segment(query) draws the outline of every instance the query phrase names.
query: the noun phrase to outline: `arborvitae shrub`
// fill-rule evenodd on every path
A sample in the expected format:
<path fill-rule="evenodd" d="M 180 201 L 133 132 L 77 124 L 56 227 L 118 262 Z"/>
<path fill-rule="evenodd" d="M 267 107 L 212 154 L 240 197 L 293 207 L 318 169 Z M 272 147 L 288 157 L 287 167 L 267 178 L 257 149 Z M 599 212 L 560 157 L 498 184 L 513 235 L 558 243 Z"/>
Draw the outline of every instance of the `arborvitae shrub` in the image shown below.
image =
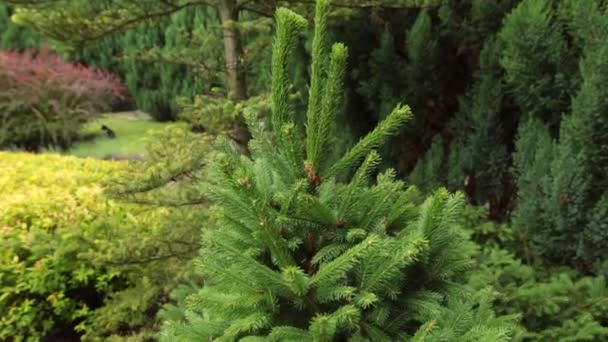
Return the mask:
<path fill-rule="evenodd" d="M 408 89 L 407 100 L 416 102 L 428 100 L 434 95 L 439 94 L 437 87 L 439 60 L 439 46 L 437 36 L 433 29 L 431 18 L 427 10 L 422 10 L 418 15 L 415 22 L 407 33 L 406 39 L 407 55 L 407 64 L 405 74 Z"/>
<path fill-rule="evenodd" d="M 125 84 L 131 92 L 137 108 L 150 114 L 157 119 L 164 119 L 171 118 L 169 100 L 162 97 L 162 86 L 160 76 L 157 68 L 154 68 L 152 63 L 139 60 L 137 58 L 138 53 L 152 48 L 162 42 L 163 36 L 163 25 L 160 23 L 166 23 L 166 20 L 159 23 L 153 23 L 147 24 L 136 29 L 125 32 L 120 42 L 123 48 L 123 53 L 125 58 L 122 64 L 124 71 Z"/>
<path fill-rule="evenodd" d="M 576 83 L 576 62 L 571 57 L 564 34 L 555 20 L 554 12 L 549 2 L 542 0 L 524 0 L 506 17 L 499 35 L 500 39 L 504 45 L 500 62 L 505 70 L 505 80 L 523 114 L 534 113 L 552 128 L 553 132 L 557 131 L 561 114 L 569 110 L 569 101 L 572 90 Z"/>
<path fill-rule="evenodd" d="M 570 113 L 564 115 L 560 127 L 559 141 L 555 146 L 552 142 L 547 129 L 533 119 L 522 124 L 516 145 L 515 164 L 515 173 L 519 190 L 517 207 L 514 213 L 514 221 L 526 235 L 536 242 L 537 250 L 552 262 L 574 264 L 584 271 L 599 271 L 606 265 L 605 246 L 608 236 L 604 229 L 608 223 L 608 216 L 605 209 L 608 166 L 608 126 L 605 113 L 608 109 L 606 79 L 608 50 L 605 46 L 608 39 L 608 30 L 603 29 L 605 20 L 598 6 L 591 4 L 583 5 L 569 2 L 561 8 L 562 19 L 569 15 L 568 26 L 582 49 L 583 59 L 580 65 L 582 80 L 581 88 L 572 100 Z M 588 13 L 590 20 L 598 25 L 593 29 L 582 26 L 582 9 L 595 8 L 598 12 Z M 587 38 L 583 32 L 592 35 Z"/>
<path fill-rule="evenodd" d="M 335 340 L 388 341 L 409 339 L 420 340 L 465 340 L 475 338 L 494 341 L 507 339 L 510 331 L 503 320 L 495 318 L 486 301 L 473 314 L 471 301 L 458 299 L 464 289 L 457 285 L 469 263 L 468 243 L 455 226 L 462 204 L 462 196 L 439 191 L 421 203 L 419 194 L 396 179 L 392 170 L 381 173 L 371 181 L 380 157 L 373 151 L 410 117 L 409 107 L 398 106 L 370 133 L 337 159 L 330 159 L 335 129 L 333 125 L 337 111 L 342 107 L 342 87 L 347 51 L 343 44 L 334 44 L 330 49 L 326 41 L 328 1 L 318 0 L 316 9 L 310 94 L 305 128 L 294 123 L 294 112 L 289 100 L 290 84 L 287 72 L 294 46 L 307 23 L 302 17 L 286 9 L 277 10 L 277 30 L 273 56 L 271 131 L 267 131 L 253 115 L 246 115 L 253 138 L 250 143 L 251 157 L 240 155 L 225 140 L 220 139 L 208 169 L 210 180 L 205 189 L 214 202 L 214 225 L 204 230 L 198 268 L 206 285 L 184 301 L 184 321 L 168 321 L 161 335 L 161 340 L 274 341 L 331 341 Z"/>
<path fill-rule="evenodd" d="M 585 52 L 585 56 L 581 66 L 583 80 L 581 88 L 572 103 L 572 113 L 564 118 L 557 148 L 556 157 L 551 166 L 552 184 L 547 202 L 551 215 L 554 219 L 554 227 L 550 234 L 558 240 L 545 246 L 552 256 L 559 259 L 576 257 L 589 264 L 605 261 L 605 247 L 608 236 L 604 230 L 595 228 L 604 226 L 608 220 L 604 210 L 596 207 L 605 201 L 608 170 L 608 122 L 605 117 L 608 106 L 608 88 L 606 84 L 606 74 L 608 70 L 608 48 L 603 44 L 599 46 L 591 45 Z M 603 37 L 604 42 L 608 42 L 608 37 Z M 590 227 L 590 220 L 593 216 L 593 223 Z"/>
<path fill-rule="evenodd" d="M 572 38 L 572 43 L 577 49 L 581 51 L 585 48 L 593 45 L 597 46 L 602 44 L 603 38 L 607 36 L 608 32 L 608 22 L 604 17 L 606 13 L 606 5 L 605 1 L 601 0 L 579 1 L 575 0 L 560 1 L 557 10 L 557 15 L 558 19 L 566 29 Z"/>
<path fill-rule="evenodd" d="M 453 127 L 456 137 L 450 150 L 449 168 L 449 179 L 452 189 L 465 189 L 474 202 L 480 204 L 489 203 L 492 209 L 499 206 L 499 202 L 505 194 L 504 183 L 510 161 L 507 146 L 507 139 L 503 130 L 503 110 L 504 86 L 501 78 L 502 74 L 498 62 L 502 45 L 494 39 L 489 39 L 483 46 L 480 56 L 480 67 L 475 76 L 475 83 L 465 96 L 461 98 L 459 112 L 454 120 Z"/>
<path fill-rule="evenodd" d="M 357 89 L 358 93 L 365 97 L 370 111 L 379 114 L 379 119 L 385 118 L 399 101 L 401 87 L 405 87 L 405 62 L 395 54 L 394 37 L 389 31 L 384 31 L 380 39 L 380 45 L 371 52 L 368 64 L 369 75 L 365 75 L 365 77 Z"/>
<path fill-rule="evenodd" d="M 180 11 L 166 18 L 150 23 L 145 23 L 114 36 L 110 36 L 83 46 L 68 46 L 67 52 L 71 59 L 90 65 L 103 67 L 123 76 L 137 108 L 148 113 L 158 120 L 175 120 L 179 111 L 178 97 L 190 98 L 208 89 L 211 83 L 221 80 L 222 55 L 217 52 L 222 50 L 219 39 L 219 21 L 215 14 L 215 10 L 204 7 L 199 7 L 193 10 Z"/>
<path fill-rule="evenodd" d="M 17 147 L 35 150 L 41 147 L 53 145 L 68 146 L 75 137 L 81 125 L 93 119 L 101 111 L 109 109 L 113 102 L 124 96 L 124 89 L 120 80 L 113 75 L 94 68 L 67 63 L 57 55 L 45 49 L 36 53 L 0 52 L 0 147 Z"/>
<path fill-rule="evenodd" d="M 546 244 L 553 240 L 550 231 L 552 219 L 547 211 L 546 203 L 549 193 L 551 163 L 554 157 L 554 144 L 547 127 L 538 120 L 531 117 L 520 125 L 516 139 L 515 151 L 513 155 L 513 173 L 516 179 L 517 193 L 516 205 L 512 218 L 513 223 L 521 234 L 520 238 L 525 244 L 529 241 L 540 244 Z"/>
<path fill-rule="evenodd" d="M 396 33 L 386 29 L 379 36 L 379 46 L 372 50 L 363 71 L 358 75 L 362 80 L 356 91 L 363 97 L 367 109 L 374 120 L 380 120 L 386 117 L 397 103 L 404 101 L 410 104 L 413 110 L 422 114 L 413 118 L 411 123 L 381 151 L 386 151 L 387 156 L 400 172 L 410 172 L 420 153 L 428 148 L 435 133 L 441 116 L 442 89 L 440 78 L 442 67 L 440 61 L 441 51 L 438 28 L 434 27 L 429 11 L 423 10 L 410 17 L 415 19 L 403 33 Z M 396 37 L 403 39 L 400 43 Z"/>
<path fill-rule="evenodd" d="M 225 71 L 221 25 L 215 8 L 204 6 L 196 6 L 150 23 L 143 23 L 122 33 L 104 38 L 84 46 L 69 46 L 67 50 L 71 58 L 89 65 L 101 66 L 123 76 L 134 101 L 134 106 L 160 120 L 175 120 L 180 115 L 182 99 L 189 99 L 205 94 L 213 97 L 226 96 L 225 88 L 216 93 L 214 88 L 221 88 L 225 81 Z M 234 24 L 240 29 L 245 50 L 249 94 L 255 96 L 268 91 L 269 77 L 268 60 L 269 62 L 270 19 L 248 12 L 242 11 L 240 21 Z"/>

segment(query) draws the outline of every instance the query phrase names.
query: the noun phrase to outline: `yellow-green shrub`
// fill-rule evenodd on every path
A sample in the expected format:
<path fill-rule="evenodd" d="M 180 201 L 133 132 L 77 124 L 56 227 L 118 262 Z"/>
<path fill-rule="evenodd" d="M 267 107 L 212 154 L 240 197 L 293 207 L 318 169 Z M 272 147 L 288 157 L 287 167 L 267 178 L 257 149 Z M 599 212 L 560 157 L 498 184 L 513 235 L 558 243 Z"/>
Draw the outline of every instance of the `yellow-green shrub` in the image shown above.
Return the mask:
<path fill-rule="evenodd" d="M 93 224 L 111 211 L 109 203 L 101 199 L 100 180 L 116 171 L 117 165 L 107 162 L 47 155 L 41 156 L 22 153 L 0 153 L 0 160 L 0 245 L 0 327 L 0 339 L 14 338 L 19 339 L 35 340 L 52 332 L 57 321 L 71 321 L 80 320 L 86 316 L 92 304 L 87 298 L 76 298 L 68 292 L 88 288 L 93 284 L 104 292 L 109 287 L 114 276 L 92 266 L 78 258 L 80 239 Z"/>
<path fill-rule="evenodd" d="M 154 316 L 160 302 L 173 287 L 185 263 L 168 255 L 164 249 L 171 236 L 167 232 L 171 218 L 177 211 L 159 207 L 151 208 L 113 201 L 103 196 L 101 184 L 126 172 L 130 164 L 62 156 L 0 152 L 0 340 L 35 341 L 44 337 L 52 339 L 74 339 L 83 335 L 89 340 L 102 340 L 114 335 L 145 334 L 155 323 Z M 181 257 L 187 256 L 192 248 L 188 246 L 174 249 L 169 245 L 169 249 Z M 177 224 L 172 226 L 176 232 L 184 233 Z"/>
<path fill-rule="evenodd" d="M 0 222 L 5 229 L 25 228 L 51 230 L 59 226 L 70 225 L 75 221 L 82 221 L 86 222 L 94 219 L 95 213 L 103 211 L 108 204 L 98 199 L 101 192 L 100 182 L 107 178 L 117 171 L 119 164 L 110 162 L 53 155 L 39 155 L 23 153 L 0 153 L 0 191 L 3 195 L 0 199 Z"/>

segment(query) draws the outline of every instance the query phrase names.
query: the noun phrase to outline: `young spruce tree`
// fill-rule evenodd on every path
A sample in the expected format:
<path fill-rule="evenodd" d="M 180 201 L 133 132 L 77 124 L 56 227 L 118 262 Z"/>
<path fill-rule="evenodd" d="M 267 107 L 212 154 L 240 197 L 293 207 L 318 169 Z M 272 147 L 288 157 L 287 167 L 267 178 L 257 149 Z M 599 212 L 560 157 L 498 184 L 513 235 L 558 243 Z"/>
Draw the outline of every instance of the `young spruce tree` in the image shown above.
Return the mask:
<path fill-rule="evenodd" d="M 380 160 L 375 148 L 397 131 L 411 115 L 408 107 L 399 105 L 370 133 L 339 158 L 331 161 L 335 117 L 341 106 L 347 49 L 342 43 L 329 48 L 326 40 L 328 0 L 317 0 L 310 91 L 305 130 L 295 123 L 290 99 L 290 83 L 287 71 L 299 34 L 306 29 L 306 20 L 284 7 L 276 11 L 277 29 L 272 61 L 271 130 L 266 132 L 253 115 L 246 115 L 253 138 L 250 142 L 251 157 L 240 155 L 222 138 L 218 143 L 218 151 L 210 163 L 208 192 L 215 202 L 214 215 L 217 226 L 204 229 L 199 267 L 206 284 L 187 299 L 184 320 L 166 322 L 160 338 L 165 341 L 312 341 L 481 340 L 496 341 L 508 338 L 509 330 L 503 319 L 495 319 L 487 300 L 480 302 L 477 311 L 458 294 L 465 290 L 455 282 L 469 264 L 468 244 L 454 227 L 463 200 L 461 195 L 451 195 L 442 189 L 419 205 L 416 188 L 404 189 L 403 182 L 396 180 L 392 170 L 380 174 L 374 183 L 370 179 Z"/>

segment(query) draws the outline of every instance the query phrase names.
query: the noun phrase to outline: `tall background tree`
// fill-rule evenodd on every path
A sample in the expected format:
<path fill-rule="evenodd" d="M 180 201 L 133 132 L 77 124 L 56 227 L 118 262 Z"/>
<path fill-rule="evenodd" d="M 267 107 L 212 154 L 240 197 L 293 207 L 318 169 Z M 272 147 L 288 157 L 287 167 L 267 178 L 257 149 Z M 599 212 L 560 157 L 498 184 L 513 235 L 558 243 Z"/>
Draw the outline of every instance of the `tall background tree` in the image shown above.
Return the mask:
<path fill-rule="evenodd" d="M 238 101 L 247 98 L 247 85 L 242 37 L 238 27 L 241 11 L 248 11 L 265 16 L 272 16 L 277 5 L 282 4 L 290 5 L 305 12 L 310 10 L 310 4 L 300 1 L 249 1 L 227 0 L 182 0 L 152 1 L 148 0 L 134 2 L 118 0 L 95 2 L 58 0 L 54 1 L 20 0 L 10 0 L 9 3 L 19 6 L 14 18 L 15 22 L 32 27 L 59 41 L 74 42 L 91 41 L 129 28 L 146 21 L 159 19 L 180 11 L 187 11 L 199 6 L 211 7 L 216 10 L 222 26 L 222 37 L 224 48 L 224 59 L 227 76 L 227 85 L 232 98 Z M 334 6 L 357 7 L 370 7 L 374 6 L 393 7 L 417 7 L 437 3 L 433 0 L 397 0 L 388 2 L 370 1 L 336 1 Z"/>

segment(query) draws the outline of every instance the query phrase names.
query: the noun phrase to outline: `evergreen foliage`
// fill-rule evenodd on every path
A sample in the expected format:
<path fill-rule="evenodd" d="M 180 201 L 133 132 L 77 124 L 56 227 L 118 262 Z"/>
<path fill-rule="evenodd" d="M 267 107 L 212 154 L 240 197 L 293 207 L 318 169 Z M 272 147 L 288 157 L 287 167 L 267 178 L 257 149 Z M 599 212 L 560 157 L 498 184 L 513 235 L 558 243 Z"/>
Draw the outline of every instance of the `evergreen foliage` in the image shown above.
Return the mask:
<path fill-rule="evenodd" d="M 460 43 L 459 49 L 478 50 L 479 44 L 499 31 L 504 18 L 521 0 L 469 0 L 471 1 L 453 2 L 447 1 L 442 4 L 438 11 L 438 15 L 442 23 L 443 35 L 450 37 L 450 39 Z"/>
<path fill-rule="evenodd" d="M 603 15 L 606 11 L 604 0 L 582 1 L 569 0 L 560 2 L 557 14 L 562 24 L 573 38 L 573 43 L 578 49 L 582 50 L 588 47 L 601 45 L 603 39 L 607 34 L 608 27 Z"/>
<path fill-rule="evenodd" d="M 491 39 L 485 43 L 480 56 L 480 67 L 476 75 L 476 82 L 473 87 L 461 101 L 460 111 L 457 115 L 455 121 L 455 130 L 458 134 L 450 152 L 456 157 L 451 158 L 448 167 L 450 171 L 449 185 L 454 189 L 466 189 L 474 202 L 480 204 L 489 203 L 492 208 L 496 207 L 501 198 L 505 194 L 504 183 L 508 171 L 509 157 L 505 134 L 502 127 L 503 121 L 503 94 L 504 88 L 501 78 L 501 72 L 498 61 L 502 48 L 500 43 Z"/>
<path fill-rule="evenodd" d="M 507 217 L 512 196 L 512 188 L 508 168 L 511 163 L 510 153 L 512 135 L 519 116 L 514 110 L 500 61 L 505 51 L 504 43 L 496 37 L 503 19 L 519 1 L 499 1 L 476 0 L 463 2 L 446 2 L 435 12 L 439 19 L 439 36 L 437 49 L 443 58 L 434 62 L 435 67 L 427 66 L 428 74 L 436 78 L 434 88 L 442 89 L 436 94 L 426 95 L 427 103 L 435 105 L 422 108 L 421 115 L 436 118 L 419 129 L 440 134 L 445 144 L 446 157 L 440 167 L 426 177 L 435 177 L 434 183 L 448 186 L 452 190 L 464 190 L 473 204 L 489 204 L 492 218 L 501 220 Z M 419 161 L 429 160 L 430 156 L 419 156 Z"/>
<path fill-rule="evenodd" d="M 180 11 L 151 22 L 144 22 L 123 32 L 90 42 L 57 42 L 54 47 L 72 60 L 110 70 L 122 76 L 137 108 L 150 114 L 158 120 L 175 120 L 181 111 L 180 100 L 191 99 L 196 95 L 226 96 L 225 85 L 226 74 L 222 62 L 221 24 L 214 7 L 198 6 L 186 11 Z M 270 39 L 267 33 L 270 29 L 269 19 L 246 12 L 241 12 L 241 21 L 235 24 L 243 35 L 247 75 L 257 82 L 252 82 L 249 90 L 254 96 L 266 90 L 268 81 L 265 77 L 269 69 L 264 67 Z"/>
<path fill-rule="evenodd" d="M 26 49 L 33 49 L 39 47 L 43 39 L 40 34 L 30 29 L 16 25 L 12 22 L 10 18 L 13 12 L 13 8 L 7 4 L 0 3 L 0 49 L 22 51 Z"/>
<path fill-rule="evenodd" d="M 366 97 L 366 103 L 370 111 L 378 112 L 380 118 L 386 117 L 398 102 L 400 88 L 405 86 L 404 63 L 395 53 L 394 38 L 386 29 L 382 34 L 379 47 L 373 50 L 370 55 L 369 62 L 369 74 L 363 80 L 359 86 L 358 93 Z M 378 77 L 373 77 L 373 75 L 378 75 Z"/>
<path fill-rule="evenodd" d="M 406 80 L 408 88 L 408 93 L 406 98 L 410 101 L 420 102 L 432 98 L 439 93 L 437 90 L 438 74 L 437 70 L 440 63 L 440 53 L 437 35 L 434 31 L 430 15 L 427 10 L 422 10 L 417 16 L 415 21 L 406 36 L 407 59 L 408 61 L 405 71 Z"/>
<path fill-rule="evenodd" d="M 153 23 L 146 23 L 115 36 L 106 37 L 92 44 L 81 46 L 68 46 L 68 54 L 72 59 L 113 70 L 124 77 L 127 86 L 137 108 L 150 114 L 158 120 L 170 120 L 176 118 L 181 109 L 178 102 L 180 98 L 191 98 L 209 88 L 211 84 L 221 82 L 219 46 L 219 25 L 215 11 L 202 7 L 187 11 L 181 11 Z"/>
<path fill-rule="evenodd" d="M 606 84 L 608 49 L 607 0 L 488 0 L 430 1 L 319 0 L 315 9 L 312 1 L 168 0 L 164 1 L 4 0 L 19 9 L 0 4 L 0 48 L 20 50 L 43 39 L 10 21 L 8 17 L 64 42 L 52 41 L 53 48 L 71 59 L 122 75 L 137 107 L 162 120 L 185 120 L 196 134 L 174 127 L 152 136 L 146 159 L 119 165 L 43 157 L 4 154 L 5 172 L 0 172 L 0 187 L 28 195 L 0 196 L 0 338 L 111 340 L 219 340 L 487 341 L 608 340 L 608 306 L 605 278 L 608 273 L 608 137 Z M 0 143 L 3 137 L 30 131 L 13 128 L 18 121 L 35 129 L 58 128 L 41 144 L 65 143 L 76 137 L 79 124 L 109 106 L 77 106 L 70 91 L 88 89 L 95 81 L 68 83 L 58 76 L 36 90 L 17 87 L 38 70 L 18 61 L 0 72 L 0 112 Z M 96 176 L 104 170 L 117 176 L 102 198 L 97 185 L 80 188 L 81 174 L 67 170 L 75 165 Z M 443 187 L 464 193 L 475 208 L 463 206 L 464 195 L 450 195 Z M 50 174 L 48 165 L 67 176 L 40 180 Z M 218 139 L 212 152 L 208 135 L 226 135 Z M 154 318 L 173 290 L 172 303 Z M 315 31 L 308 30 L 307 19 L 316 21 Z M 280 2 L 275 21 L 270 19 Z"/>
<path fill-rule="evenodd" d="M 537 245 L 536 251 L 548 260 L 561 263 L 575 264 L 584 271 L 602 272 L 605 261 L 605 246 L 606 236 L 604 228 L 608 219 L 605 212 L 606 160 L 608 141 L 606 137 L 605 111 L 603 70 L 605 66 L 606 50 L 603 46 L 608 36 L 602 28 L 605 20 L 598 6 L 591 4 L 585 5 L 570 3 L 561 8 L 562 17 L 569 18 L 568 24 L 582 49 L 583 57 L 580 67 L 582 79 L 581 88 L 572 100 L 570 113 L 563 116 L 557 145 L 553 143 L 546 128 L 532 119 L 523 123 L 516 143 L 515 170 L 518 186 L 518 202 L 514 215 L 514 221 Z M 588 14 L 589 20 L 599 25 L 592 30 L 584 27 L 581 22 L 582 11 L 592 8 L 599 11 Z"/>
<path fill-rule="evenodd" d="M 482 290 L 491 285 L 494 294 L 493 303 L 497 313 L 508 315 L 516 314 L 520 316 L 519 324 L 513 337 L 513 341 L 538 341 L 561 340 L 584 341 L 605 341 L 608 337 L 608 323 L 605 318 L 608 308 L 606 280 L 603 276 L 592 277 L 583 275 L 568 267 L 555 267 L 538 261 L 530 263 L 526 240 L 522 239 L 522 234 L 516 226 L 487 222 L 484 208 L 469 208 L 462 217 L 462 226 L 471 231 L 473 239 L 479 246 L 474 269 L 470 274 L 469 285 L 474 289 Z M 540 123 L 527 123 L 527 130 Z"/>
<path fill-rule="evenodd" d="M 446 182 L 444 178 L 445 174 L 444 168 L 445 164 L 445 149 L 440 136 L 436 136 L 433 141 L 429 150 L 420 161 L 419 160 L 415 167 L 408 177 L 408 182 L 413 185 L 417 186 L 423 193 L 431 193 L 435 190 L 443 186 Z"/>
<path fill-rule="evenodd" d="M 132 95 L 135 101 L 136 107 L 152 115 L 158 119 L 166 118 L 171 118 L 170 106 L 167 98 L 163 98 L 162 95 L 166 85 L 163 84 L 162 73 L 168 69 L 160 67 L 153 68 L 157 72 L 147 72 L 154 65 L 142 62 L 136 59 L 137 55 L 141 50 L 150 49 L 157 45 L 164 39 L 163 32 L 163 25 L 152 23 L 135 30 L 128 31 L 123 35 L 124 42 L 119 42 L 124 52 L 128 57 L 123 63 L 125 83 Z M 180 83 L 179 78 L 176 83 Z M 179 85 L 175 88 L 179 89 Z"/>
<path fill-rule="evenodd" d="M 553 219 L 550 215 L 546 206 L 546 200 L 549 194 L 551 163 L 554 157 L 555 147 L 547 127 L 535 118 L 530 118 L 520 125 L 515 147 L 513 172 L 517 182 L 517 205 L 513 213 L 513 223 L 523 234 L 522 239 L 526 241 L 533 239 L 538 243 L 546 243 L 552 240 L 549 228 Z"/>
<path fill-rule="evenodd" d="M 312 60 L 330 60 L 327 70 L 314 69 L 321 64 L 313 64 L 305 143 L 300 126 L 294 123 L 294 112 L 288 101 L 290 84 L 287 73 L 291 52 L 307 21 L 287 9 L 277 10 L 277 29 L 273 60 L 271 131 L 265 131 L 252 114 L 247 117 L 253 138 L 250 142 L 251 158 L 239 155 L 226 141 L 218 140 L 218 151 L 210 162 L 208 191 L 214 202 L 215 225 L 204 231 L 198 269 L 205 280 L 205 286 L 185 300 L 184 321 L 167 321 L 160 338 L 167 341 L 200 339 L 235 340 L 326 341 L 344 339 L 367 341 L 387 341 L 411 337 L 420 341 L 427 335 L 439 340 L 448 336 L 464 341 L 470 336 L 484 336 L 489 340 L 507 340 L 510 328 L 504 319 L 496 319 L 485 303 L 471 313 L 474 304 L 456 299 L 461 289 L 455 282 L 469 264 L 464 238 L 454 227 L 462 205 L 463 197 L 441 190 L 421 203 L 414 188 L 405 189 L 390 170 L 378 175 L 375 183 L 370 179 L 380 158 L 374 150 L 410 116 L 409 107 L 397 106 L 377 128 L 332 163 L 322 163 L 318 153 L 332 147 L 329 130 L 339 108 L 341 76 L 345 66 L 346 48 L 341 44 L 327 45 L 325 32 L 328 9 L 326 0 L 318 0 Z"/>
<path fill-rule="evenodd" d="M 576 65 L 570 55 L 566 40 L 560 26 L 554 21 L 554 12 L 550 3 L 540 0 L 524 0 L 506 17 L 499 36 L 504 45 L 500 62 L 505 71 L 505 80 L 517 103 L 523 115 L 534 114 L 550 125 L 555 132 L 562 114 L 569 110 L 569 100 L 576 83 L 575 71 Z"/>
<path fill-rule="evenodd" d="M 437 27 L 433 26 L 430 14 L 427 10 L 421 10 L 414 16 L 415 20 L 404 33 L 392 33 L 388 30 L 382 31 L 377 47 L 370 52 L 369 60 L 363 68 L 369 71 L 362 71 L 360 84 L 356 90 L 364 99 L 371 116 L 378 121 L 384 119 L 396 104 L 403 101 L 409 103 L 415 112 L 425 114 L 414 117 L 403 133 L 391 140 L 391 144 L 384 149 L 392 162 L 397 164 L 399 171 L 405 171 L 414 162 L 417 156 L 411 151 L 425 150 L 431 142 L 434 129 L 441 118 L 440 108 L 442 100 L 439 82 L 441 49 Z M 403 42 L 396 42 L 397 37 L 402 38 Z M 400 54 L 400 48 L 405 50 Z"/>
<path fill-rule="evenodd" d="M 594 47 L 585 51 L 585 57 L 581 67 L 583 78 L 582 86 L 572 103 L 572 113 L 565 117 L 560 134 L 560 138 L 556 153 L 556 157 L 551 166 L 552 184 L 547 200 L 554 220 L 554 229 L 550 234 L 559 236 L 559 240 L 546 247 L 554 257 L 578 257 L 589 263 L 598 262 L 605 257 L 602 248 L 605 244 L 606 234 L 601 228 L 608 220 L 604 209 L 596 206 L 605 203 L 606 175 L 608 171 L 608 139 L 606 117 L 607 104 L 604 97 L 607 89 L 603 75 L 607 65 L 608 48 Z M 593 216 L 594 223 L 590 225 L 590 216 Z"/>

